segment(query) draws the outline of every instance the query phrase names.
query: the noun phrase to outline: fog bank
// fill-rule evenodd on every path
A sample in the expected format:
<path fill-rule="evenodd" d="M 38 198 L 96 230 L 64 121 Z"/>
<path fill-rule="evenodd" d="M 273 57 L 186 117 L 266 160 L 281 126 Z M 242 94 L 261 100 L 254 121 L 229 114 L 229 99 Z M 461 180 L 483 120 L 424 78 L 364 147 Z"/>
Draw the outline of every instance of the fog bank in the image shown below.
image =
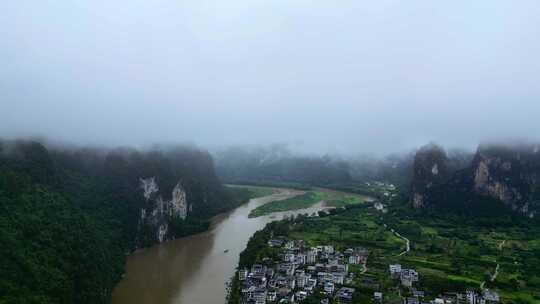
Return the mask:
<path fill-rule="evenodd" d="M 213 149 L 227 146 L 284 143 L 299 151 L 318 153 L 367 153 L 384 154 L 396 151 L 406 151 L 430 141 L 472 149 L 480 142 L 514 137 L 538 139 L 540 132 L 539 72 L 540 68 L 540 6 L 537 1 L 463 1 L 439 2 L 386 0 L 373 2 L 346 1 L 252 1 L 240 0 L 164 1 L 50 1 L 8 0 L 1 3 L 0 38 L 0 137 L 12 137 L 37 135 L 78 144 L 118 146 L 125 145 L 136 146 L 163 143 L 188 142 Z"/>

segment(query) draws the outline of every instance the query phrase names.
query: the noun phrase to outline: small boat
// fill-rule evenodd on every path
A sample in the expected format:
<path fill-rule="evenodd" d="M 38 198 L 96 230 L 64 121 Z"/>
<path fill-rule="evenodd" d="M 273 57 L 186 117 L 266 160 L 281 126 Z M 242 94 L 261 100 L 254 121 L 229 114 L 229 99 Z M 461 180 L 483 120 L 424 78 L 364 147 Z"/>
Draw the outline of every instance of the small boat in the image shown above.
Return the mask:
<path fill-rule="evenodd" d="M 229 252 L 229 249 L 225 249 L 224 252 L 225 253 Z"/>

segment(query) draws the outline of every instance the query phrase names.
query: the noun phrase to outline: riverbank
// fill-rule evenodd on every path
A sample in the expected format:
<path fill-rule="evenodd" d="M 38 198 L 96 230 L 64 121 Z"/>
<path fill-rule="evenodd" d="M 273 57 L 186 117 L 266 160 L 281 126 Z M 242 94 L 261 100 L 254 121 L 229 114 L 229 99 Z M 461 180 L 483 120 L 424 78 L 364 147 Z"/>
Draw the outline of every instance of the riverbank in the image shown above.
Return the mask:
<path fill-rule="evenodd" d="M 273 250 L 267 243 L 270 238 L 283 237 L 284 239 L 301 241 L 307 249 L 318 246 L 331 246 L 337 251 L 343 252 L 350 248 L 364 248 L 369 249 L 368 263 L 362 261 L 356 265 L 349 265 L 349 272 L 356 274 L 355 280 L 364 275 L 373 279 L 373 275 L 384 278 L 385 271 L 379 272 L 382 268 L 378 262 L 371 262 L 372 257 L 377 257 L 392 251 L 394 256 L 402 252 L 403 241 L 377 223 L 379 215 L 375 212 L 369 212 L 371 204 L 359 204 L 337 209 L 331 213 L 323 213 L 315 217 L 301 217 L 273 223 L 253 236 L 244 252 L 242 252 L 239 267 L 250 267 L 254 264 L 265 264 L 265 258 L 272 255 Z M 231 293 L 229 299 L 230 304 L 240 303 L 239 277 L 235 277 L 231 285 Z M 358 303 L 370 303 L 372 293 L 358 293 Z M 348 284 L 349 287 L 357 286 Z"/>
<path fill-rule="evenodd" d="M 174 240 L 137 251 L 128 257 L 126 265 L 126 275 L 113 291 L 112 304 L 141 304 L 196 303 L 221 304 L 226 295 L 225 283 L 232 277 L 238 264 L 240 252 L 245 248 L 250 237 L 257 231 L 265 227 L 267 223 L 304 212 L 316 212 L 326 208 L 321 206 L 303 210 L 276 213 L 272 216 L 264 216 L 256 218 L 248 218 L 249 211 L 275 200 L 285 199 L 298 195 L 300 191 L 292 189 L 280 189 L 272 188 L 272 195 L 255 198 L 231 211 L 213 217 L 208 231 L 183 238 Z"/>
<path fill-rule="evenodd" d="M 299 195 L 285 200 L 280 200 L 269 203 L 255 209 L 248 215 L 251 217 L 255 217 L 262 216 L 277 212 L 296 210 L 309 208 L 317 204 L 329 208 L 338 208 L 368 202 L 373 200 L 373 198 L 363 195 L 342 192 L 334 190 L 322 188 L 314 188 L 310 191 L 306 191 Z"/>

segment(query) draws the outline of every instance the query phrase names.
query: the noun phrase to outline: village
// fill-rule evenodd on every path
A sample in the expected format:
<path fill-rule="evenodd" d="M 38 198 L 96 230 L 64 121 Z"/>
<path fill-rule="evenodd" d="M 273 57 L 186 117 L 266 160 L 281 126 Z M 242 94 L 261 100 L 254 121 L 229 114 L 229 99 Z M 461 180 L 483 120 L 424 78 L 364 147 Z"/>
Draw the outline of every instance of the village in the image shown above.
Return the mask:
<path fill-rule="evenodd" d="M 457 292 L 447 292 L 436 297 L 426 295 L 424 291 L 417 289 L 420 278 L 418 272 L 414 269 L 406 268 L 399 264 L 388 265 L 388 274 L 395 282 L 398 289 L 403 294 L 402 299 L 387 301 L 380 284 L 368 278 L 361 276 L 367 269 L 369 250 L 362 248 L 349 248 L 340 252 L 330 245 L 324 245 L 313 247 L 308 247 L 303 240 L 287 240 L 283 237 L 268 240 L 268 246 L 279 250 L 278 259 L 265 257 L 261 263 L 252 265 L 250 269 L 245 268 L 239 270 L 238 275 L 242 297 L 242 303 L 251 304 L 280 303 L 301 303 L 310 297 L 316 294 L 321 304 L 342 303 L 354 303 L 356 293 L 365 293 L 367 288 L 370 292 L 371 303 L 435 304 L 490 304 L 499 302 L 499 296 L 493 291 L 486 289 L 480 292 L 471 289 L 461 293 Z M 360 271 L 353 272 L 349 269 L 353 268 Z"/>

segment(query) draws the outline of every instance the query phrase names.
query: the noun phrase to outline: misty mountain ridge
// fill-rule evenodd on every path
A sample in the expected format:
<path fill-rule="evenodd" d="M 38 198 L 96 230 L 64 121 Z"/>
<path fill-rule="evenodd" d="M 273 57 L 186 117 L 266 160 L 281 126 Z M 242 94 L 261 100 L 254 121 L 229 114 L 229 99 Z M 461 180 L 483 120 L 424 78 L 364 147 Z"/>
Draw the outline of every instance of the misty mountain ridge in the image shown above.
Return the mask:
<path fill-rule="evenodd" d="M 461 213 L 503 215 L 511 213 L 534 217 L 540 207 L 540 185 L 538 177 L 540 173 L 540 145 L 523 141 L 511 141 L 483 143 L 473 152 L 461 149 L 446 149 L 434 143 L 428 144 L 411 153 L 393 154 L 383 158 L 371 157 L 344 158 L 326 155 L 320 156 L 305 156 L 289 152 L 284 144 L 267 147 L 251 148 L 234 147 L 215 155 L 217 173 L 223 181 L 233 183 L 247 183 L 279 185 L 323 186 L 351 191 L 366 182 L 377 180 L 395 184 L 407 195 L 412 206 L 418 209 L 455 211 Z"/>
<path fill-rule="evenodd" d="M 414 165 L 414 173 L 411 185 L 411 203 L 414 208 L 421 209 L 455 210 L 466 213 L 475 211 L 495 213 L 505 208 L 532 218 L 536 216 L 540 208 L 540 156 L 538 144 L 522 143 L 501 144 L 497 143 L 481 144 L 467 165 L 463 167 L 463 159 L 457 160 L 449 155 L 440 147 L 436 145 L 425 146 L 416 153 Z"/>
<path fill-rule="evenodd" d="M 273 146 L 252 148 L 246 147 L 234 147 L 219 151 L 214 154 L 216 161 L 216 169 L 217 173 L 222 180 L 227 183 L 245 183 L 272 184 L 276 185 L 283 184 L 294 184 L 298 186 L 323 185 L 334 183 L 347 183 L 352 181 L 351 174 L 348 162 L 334 157 L 326 156 L 307 156 L 293 153 L 284 145 L 271 145 Z"/>

